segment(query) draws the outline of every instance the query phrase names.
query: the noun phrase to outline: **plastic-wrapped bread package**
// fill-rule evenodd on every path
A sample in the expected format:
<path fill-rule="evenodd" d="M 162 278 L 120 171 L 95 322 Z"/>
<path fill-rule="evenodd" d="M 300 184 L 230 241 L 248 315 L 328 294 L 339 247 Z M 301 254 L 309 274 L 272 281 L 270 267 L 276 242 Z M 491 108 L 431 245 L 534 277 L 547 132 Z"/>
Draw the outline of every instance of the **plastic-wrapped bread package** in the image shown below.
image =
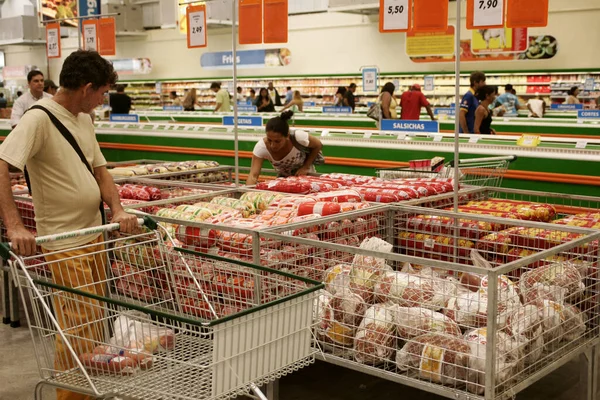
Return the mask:
<path fill-rule="evenodd" d="M 577 339 L 583 335 L 586 331 L 585 318 L 584 314 L 575 306 L 568 304 L 561 304 L 548 300 L 542 300 L 542 302 L 536 304 L 541 317 L 542 323 L 544 341 L 545 347 L 556 347 L 560 341 L 572 341 Z"/>
<path fill-rule="evenodd" d="M 568 262 L 563 262 L 542 266 L 533 270 L 525 272 L 521 277 L 519 284 L 521 295 L 526 299 L 526 302 L 536 300 L 531 298 L 530 292 L 535 288 L 535 295 L 547 295 L 546 299 L 557 300 L 557 296 L 564 295 L 566 301 L 577 300 L 585 289 L 581 274 L 575 266 Z M 548 288 L 539 292 L 540 284 Z M 566 289 L 566 293 L 562 293 L 560 288 Z"/>
<path fill-rule="evenodd" d="M 479 328 L 465 333 L 464 338 L 470 347 L 469 369 L 466 388 L 470 392 L 477 394 L 483 394 L 485 390 L 486 362 L 487 356 L 486 350 L 487 342 L 487 328 Z M 496 385 L 504 385 L 509 383 L 515 376 L 522 364 L 521 349 L 519 342 L 515 340 L 509 335 L 499 330 L 496 334 L 496 348 L 493 357 L 496 362 Z"/>
<path fill-rule="evenodd" d="M 519 307 L 515 310 L 507 314 L 505 331 L 513 337 L 520 344 L 523 357 L 523 361 L 527 364 L 532 364 L 539 360 L 542 355 L 544 347 L 544 341 L 541 315 L 537 307 L 531 304 Z"/>
<path fill-rule="evenodd" d="M 224 213 L 228 213 L 235 216 L 242 217 L 242 213 L 239 211 L 231 207 L 225 205 L 206 202 L 198 202 L 193 204 L 193 206 L 209 210 L 214 215 L 219 215 Z"/>
<path fill-rule="evenodd" d="M 212 199 L 210 203 L 218 204 L 230 207 L 235 209 L 241 212 L 243 217 L 247 218 L 256 213 L 256 210 L 254 206 L 251 202 L 227 197 L 218 196 Z"/>
<path fill-rule="evenodd" d="M 253 204 L 256 209 L 262 211 L 266 210 L 271 204 L 279 200 L 285 196 L 279 194 L 267 192 L 247 192 L 241 195 L 240 200 L 247 201 Z"/>
<path fill-rule="evenodd" d="M 422 307 L 434 310 L 439 310 L 446 304 L 448 300 L 456 296 L 456 286 L 449 284 L 435 272 L 431 268 L 427 267 L 417 272 L 414 271 L 409 267 L 400 272 L 397 271 L 384 273 L 375 285 L 374 290 L 376 301 L 381 302 L 391 301 L 403 307 Z"/>
<path fill-rule="evenodd" d="M 345 290 L 335 293 L 324 308 L 323 313 L 324 317 L 321 319 L 327 340 L 337 345 L 346 346 L 352 346 L 354 342 L 354 336 L 367 308 L 366 304 L 359 295 L 353 293 L 349 290 Z"/>
<path fill-rule="evenodd" d="M 461 337 L 434 333 L 429 333 L 417 337 L 405 344 L 396 354 L 396 363 L 399 370 L 418 373 L 419 378 L 435 383 L 453 386 L 464 386 L 469 374 L 470 352 L 469 343 Z"/>
<path fill-rule="evenodd" d="M 330 305 L 333 295 L 325 290 L 321 289 L 318 293 L 318 297 L 314 299 L 313 308 L 313 314 L 317 322 L 316 327 L 316 331 L 319 337 L 326 336 L 327 331 L 329 330 L 332 324 L 333 319 L 333 315 L 332 310 Z"/>
<path fill-rule="evenodd" d="M 390 303 L 384 304 L 376 304 L 367 309 L 361 322 L 357 330 L 354 340 L 354 356 L 357 362 L 368 364 L 378 364 L 389 360 L 393 354 L 395 349 L 395 329 L 394 316 L 399 305 Z"/>
<path fill-rule="evenodd" d="M 326 270 L 323 275 L 323 283 L 325 284 L 325 288 L 330 294 L 335 294 L 344 290 L 349 290 L 351 280 L 350 273 L 352 269 L 352 265 L 346 264 L 338 264 Z"/>
<path fill-rule="evenodd" d="M 382 258 L 357 254 L 354 257 L 352 263 L 352 269 L 350 273 L 351 280 L 350 284 L 352 289 L 363 297 L 369 304 L 372 300 L 374 295 L 374 287 L 385 272 L 393 272 L 392 268 L 386 265 L 386 259 Z M 375 237 L 371 237 L 364 240 L 360 245 L 360 249 L 380 252 L 385 253 L 391 253 L 393 246 L 385 241 Z"/>
<path fill-rule="evenodd" d="M 396 326 L 398 337 L 404 340 L 409 340 L 427 333 L 440 333 L 458 337 L 462 335 L 459 325 L 454 321 L 441 313 L 428 309 L 420 307 L 399 307 L 395 310 L 394 319 Z"/>

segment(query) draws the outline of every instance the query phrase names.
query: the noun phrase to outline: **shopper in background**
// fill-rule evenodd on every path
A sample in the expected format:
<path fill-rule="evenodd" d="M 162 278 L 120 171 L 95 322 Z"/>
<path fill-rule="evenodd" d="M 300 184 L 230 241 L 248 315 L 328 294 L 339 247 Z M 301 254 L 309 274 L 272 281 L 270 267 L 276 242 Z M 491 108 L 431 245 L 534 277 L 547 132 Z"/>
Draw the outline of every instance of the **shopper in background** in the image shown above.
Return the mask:
<path fill-rule="evenodd" d="M 245 184 L 254 185 L 258 180 L 264 160 L 268 160 L 277 172 L 279 177 L 300 176 L 315 172 L 314 164 L 323 146 L 320 140 L 301 130 L 290 131 L 288 123 L 294 113 L 290 111 L 285 111 L 280 116 L 270 119 L 266 126 L 266 137 L 258 141 L 254 148 L 250 174 Z"/>
<path fill-rule="evenodd" d="M 580 101 L 577 96 L 579 95 L 580 91 L 580 89 L 576 86 L 574 86 L 569 90 L 568 95 L 565 104 L 580 104 Z"/>
<path fill-rule="evenodd" d="M 278 106 L 282 106 L 281 99 L 281 98 L 276 88 L 274 88 L 273 83 L 274 82 L 269 82 L 268 85 L 268 93 L 270 98 L 274 105 Z"/>
<path fill-rule="evenodd" d="M 387 82 L 383 87 L 377 101 L 381 106 L 382 115 L 382 119 L 397 119 L 397 111 L 398 103 L 394 96 L 395 86 L 392 82 Z"/>
<path fill-rule="evenodd" d="M 354 94 L 356 91 L 356 87 L 357 87 L 355 83 L 351 83 L 348 87 L 343 99 L 343 105 L 347 107 L 351 107 L 352 109 L 353 114 L 356 106 L 356 102 Z"/>
<path fill-rule="evenodd" d="M 291 109 L 294 113 L 299 112 L 303 112 L 303 107 L 304 103 L 301 94 L 298 90 L 297 90 L 293 92 L 293 97 L 291 101 L 287 103 L 287 105 L 280 111 L 283 111 L 291 108 Z"/>
<path fill-rule="evenodd" d="M 347 93 L 347 89 L 344 87 L 338 87 L 338 89 L 335 95 L 335 101 L 334 106 L 336 107 L 340 107 L 344 106 L 344 97 Z"/>
<path fill-rule="evenodd" d="M 502 106 L 503 114 L 498 113 L 498 115 L 509 114 L 518 114 L 518 109 L 523 108 L 519 102 L 518 97 L 513 93 L 514 89 L 512 84 L 506 84 L 505 87 L 505 92 L 497 98 L 495 102 L 492 106 L 494 109 Z"/>
<path fill-rule="evenodd" d="M 11 115 L 11 127 L 14 128 L 19 122 L 25 112 L 35 103 L 43 98 L 50 98 L 53 96 L 44 92 L 44 76 L 42 72 L 38 70 L 28 72 L 27 78 L 29 89 L 25 94 L 21 95 L 17 92 L 18 99 L 13 104 Z"/>
<path fill-rule="evenodd" d="M 470 88 L 466 94 L 463 97 L 461 101 L 459 119 L 459 129 L 460 133 L 474 133 L 475 114 L 480 101 L 474 96 L 478 89 L 486 85 L 486 77 L 484 73 L 480 71 L 476 71 L 470 74 Z"/>
<path fill-rule="evenodd" d="M 216 104 L 214 112 L 227 112 L 231 111 L 230 98 L 229 92 L 225 89 L 221 87 L 221 83 L 217 82 L 213 82 L 210 88 L 216 95 Z"/>
<path fill-rule="evenodd" d="M 238 86 L 236 90 L 237 90 L 236 97 L 236 101 L 239 105 L 240 102 L 244 103 L 245 101 L 244 94 L 243 96 L 243 91 L 242 87 Z"/>
<path fill-rule="evenodd" d="M 430 104 L 422 92 L 419 84 L 413 84 L 410 89 L 402 94 L 400 99 L 401 115 L 400 119 L 405 120 L 420 120 L 421 107 L 425 107 L 432 121 L 434 121 L 435 117 L 431 108 Z"/>
<path fill-rule="evenodd" d="M 111 93 L 109 96 L 109 102 L 111 109 L 111 114 L 129 114 L 132 106 L 132 101 L 130 97 L 125 92 L 125 85 L 120 84 L 116 86 L 116 93 Z"/>
<path fill-rule="evenodd" d="M 248 94 L 247 100 L 251 101 L 252 104 L 254 104 L 256 99 L 256 95 L 255 90 L 251 88 L 249 91 L 249 96 Z"/>
<path fill-rule="evenodd" d="M 527 103 L 527 107 L 529 111 L 528 118 L 543 118 L 545 114 L 546 108 L 546 102 L 539 98 L 539 93 L 536 93 L 536 98 L 530 99 Z"/>
<path fill-rule="evenodd" d="M 257 108 L 257 112 L 275 112 L 275 107 L 267 89 L 268 88 L 261 88 L 259 91 L 259 95 L 256 99 L 254 104 Z"/>
<path fill-rule="evenodd" d="M 45 108 L 65 126 L 81 149 L 88 167 L 43 110 L 33 109 L 25 114 L 17 126 L 0 146 L 0 212 L 13 252 L 23 256 L 33 256 L 36 251 L 35 237 L 24 226 L 12 196 L 9 172 L 9 164 L 21 170 L 27 165 L 36 215 L 37 231 L 39 235 L 59 234 L 102 224 L 101 212 L 103 201 L 111 208 L 112 223 L 119 223 L 121 232 L 131 233 L 136 230 L 137 218 L 125 212 L 120 203 L 119 196 L 95 136 L 94 127 L 89 115 L 96 106 L 103 104 L 105 94 L 118 77 L 111 63 L 95 52 L 76 50 L 65 59 L 60 76 L 60 89 L 56 96 L 40 100 L 37 104 Z M 54 284 L 69 287 L 76 287 L 97 296 L 106 296 L 106 256 L 102 234 L 93 234 L 42 244 Z M 91 353 L 96 345 L 105 340 L 103 322 L 97 323 L 104 319 L 97 300 L 89 300 L 74 295 L 72 300 L 55 299 L 52 305 L 60 328 L 67 336 L 76 354 Z M 78 367 L 60 336 L 56 334 L 54 368 L 60 372 Z M 90 397 L 58 388 L 56 400 L 82 400 Z"/>
<path fill-rule="evenodd" d="M 4 93 L 0 92 L 0 109 L 4 109 L 8 107 L 7 106 L 8 100 L 5 98 Z"/>
<path fill-rule="evenodd" d="M 478 88 L 476 93 L 476 97 L 479 102 L 475 115 L 474 130 L 474 134 L 495 134 L 495 130 L 491 129 L 492 117 L 492 110 L 490 110 L 490 105 L 494 104 L 496 99 L 497 87 L 495 86 L 486 86 L 488 85 Z"/>
<path fill-rule="evenodd" d="M 294 93 L 292 90 L 292 89 L 289 85 L 286 89 L 286 96 L 284 105 L 286 105 L 290 103 L 292 101 Z"/>
<path fill-rule="evenodd" d="M 184 111 L 193 111 L 195 110 L 195 106 L 197 103 L 199 107 L 200 106 L 198 102 L 197 92 L 195 88 L 190 88 L 186 93 L 182 102 L 182 106 L 184 107 Z"/>
<path fill-rule="evenodd" d="M 56 94 L 58 87 L 52 80 L 45 80 L 44 85 L 44 92 L 45 92 L 53 96 Z"/>
<path fill-rule="evenodd" d="M 596 107 L 596 109 L 600 109 L 600 97 L 599 97 L 598 98 L 597 97 L 595 101 Z"/>
<path fill-rule="evenodd" d="M 173 106 L 182 106 L 182 102 L 180 98 L 178 96 L 176 91 L 172 91 L 169 93 L 169 97 Z"/>

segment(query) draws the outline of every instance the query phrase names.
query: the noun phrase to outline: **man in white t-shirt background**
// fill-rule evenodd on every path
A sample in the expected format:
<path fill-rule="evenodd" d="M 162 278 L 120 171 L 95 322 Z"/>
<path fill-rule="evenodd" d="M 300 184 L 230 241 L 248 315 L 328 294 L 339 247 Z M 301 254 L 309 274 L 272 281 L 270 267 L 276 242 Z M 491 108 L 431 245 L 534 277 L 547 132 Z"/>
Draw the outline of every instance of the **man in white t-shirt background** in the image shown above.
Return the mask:
<path fill-rule="evenodd" d="M 528 118 L 543 118 L 545 114 L 546 107 L 546 103 L 540 98 L 539 93 L 536 93 L 536 97 L 531 99 L 527 103 L 527 108 L 529 111 Z"/>
<path fill-rule="evenodd" d="M 14 128 L 19 122 L 24 113 L 35 103 L 43 98 L 52 98 L 52 96 L 44 91 L 44 76 L 42 72 L 38 70 L 35 70 L 28 73 L 27 77 L 29 89 L 14 102 L 11 115 L 11 127 Z"/>

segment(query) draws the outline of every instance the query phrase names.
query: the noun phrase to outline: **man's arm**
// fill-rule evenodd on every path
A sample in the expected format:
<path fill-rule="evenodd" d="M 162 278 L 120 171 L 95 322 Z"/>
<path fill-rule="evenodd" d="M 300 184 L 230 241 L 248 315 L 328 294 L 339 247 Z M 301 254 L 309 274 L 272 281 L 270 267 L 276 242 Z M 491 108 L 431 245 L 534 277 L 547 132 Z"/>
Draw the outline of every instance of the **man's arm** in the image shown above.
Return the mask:
<path fill-rule="evenodd" d="M 467 121 L 466 118 L 467 110 L 461 108 L 460 110 L 459 117 L 459 123 L 463 133 L 470 133 L 468 129 Z"/>
<path fill-rule="evenodd" d="M 17 99 L 14 103 L 12 108 L 11 117 L 11 127 L 14 129 L 22 117 L 25 111 L 23 103 Z"/>
<path fill-rule="evenodd" d="M 427 112 L 430 117 L 432 121 L 435 121 L 435 117 L 431 107 L 430 104 L 427 104 L 425 107 Z"/>
<path fill-rule="evenodd" d="M 222 105 L 222 103 L 216 103 L 216 108 L 215 106 L 214 112 L 218 112 L 220 109 Z"/>
<path fill-rule="evenodd" d="M 120 232 L 131 233 L 137 229 L 137 218 L 135 215 L 125 212 L 120 202 L 120 198 L 112 177 L 105 166 L 102 166 L 94 168 L 94 175 L 100 189 L 102 200 L 107 203 L 113 214 L 112 223 L 120 223 Z"/>
<path fill-rule="evenodd" d="M 36 248 L 35 238 L 33 234 L 27 230 L 24 226 L 14 200 L 10 184 L 9 165 L 4 160 L 0 160 L 0 212 L 5 226 L 7 230 L 7 235 L 16 254 L 23 256 L 31 256 L 35 254 Z"/>

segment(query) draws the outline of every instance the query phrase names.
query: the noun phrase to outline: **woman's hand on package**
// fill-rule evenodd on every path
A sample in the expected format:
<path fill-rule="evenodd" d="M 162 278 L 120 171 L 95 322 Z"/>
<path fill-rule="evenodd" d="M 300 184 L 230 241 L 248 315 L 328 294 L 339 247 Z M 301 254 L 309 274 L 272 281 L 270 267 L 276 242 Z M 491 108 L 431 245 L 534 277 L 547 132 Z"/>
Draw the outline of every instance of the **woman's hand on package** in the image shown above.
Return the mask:
<path fill-rule="evenodd" d="M 11 248 L 17 255 L 26 257 L 35 255 L 36 251 L 36 247 L 35 236 L 23 226 L 22 226 L 7 230 L 8 239 L 11 243 Z"/>
<path fill-rule="evenodd" d="M 310 167 L 309 167 L 304 166 L 299 169 L 298 170 L 295 175 L 298 176 L 306 176 L 308 174 Z"/>
<path fill-rule="evenodd" d="M 134 233 L 139 230 L 137 217 L 135 215 L 127 213 L 125 210 L 120 210 L 114 214 L 112 219 L 112 223 L 120 223 L 120 232 L 127 233 Z"/>

